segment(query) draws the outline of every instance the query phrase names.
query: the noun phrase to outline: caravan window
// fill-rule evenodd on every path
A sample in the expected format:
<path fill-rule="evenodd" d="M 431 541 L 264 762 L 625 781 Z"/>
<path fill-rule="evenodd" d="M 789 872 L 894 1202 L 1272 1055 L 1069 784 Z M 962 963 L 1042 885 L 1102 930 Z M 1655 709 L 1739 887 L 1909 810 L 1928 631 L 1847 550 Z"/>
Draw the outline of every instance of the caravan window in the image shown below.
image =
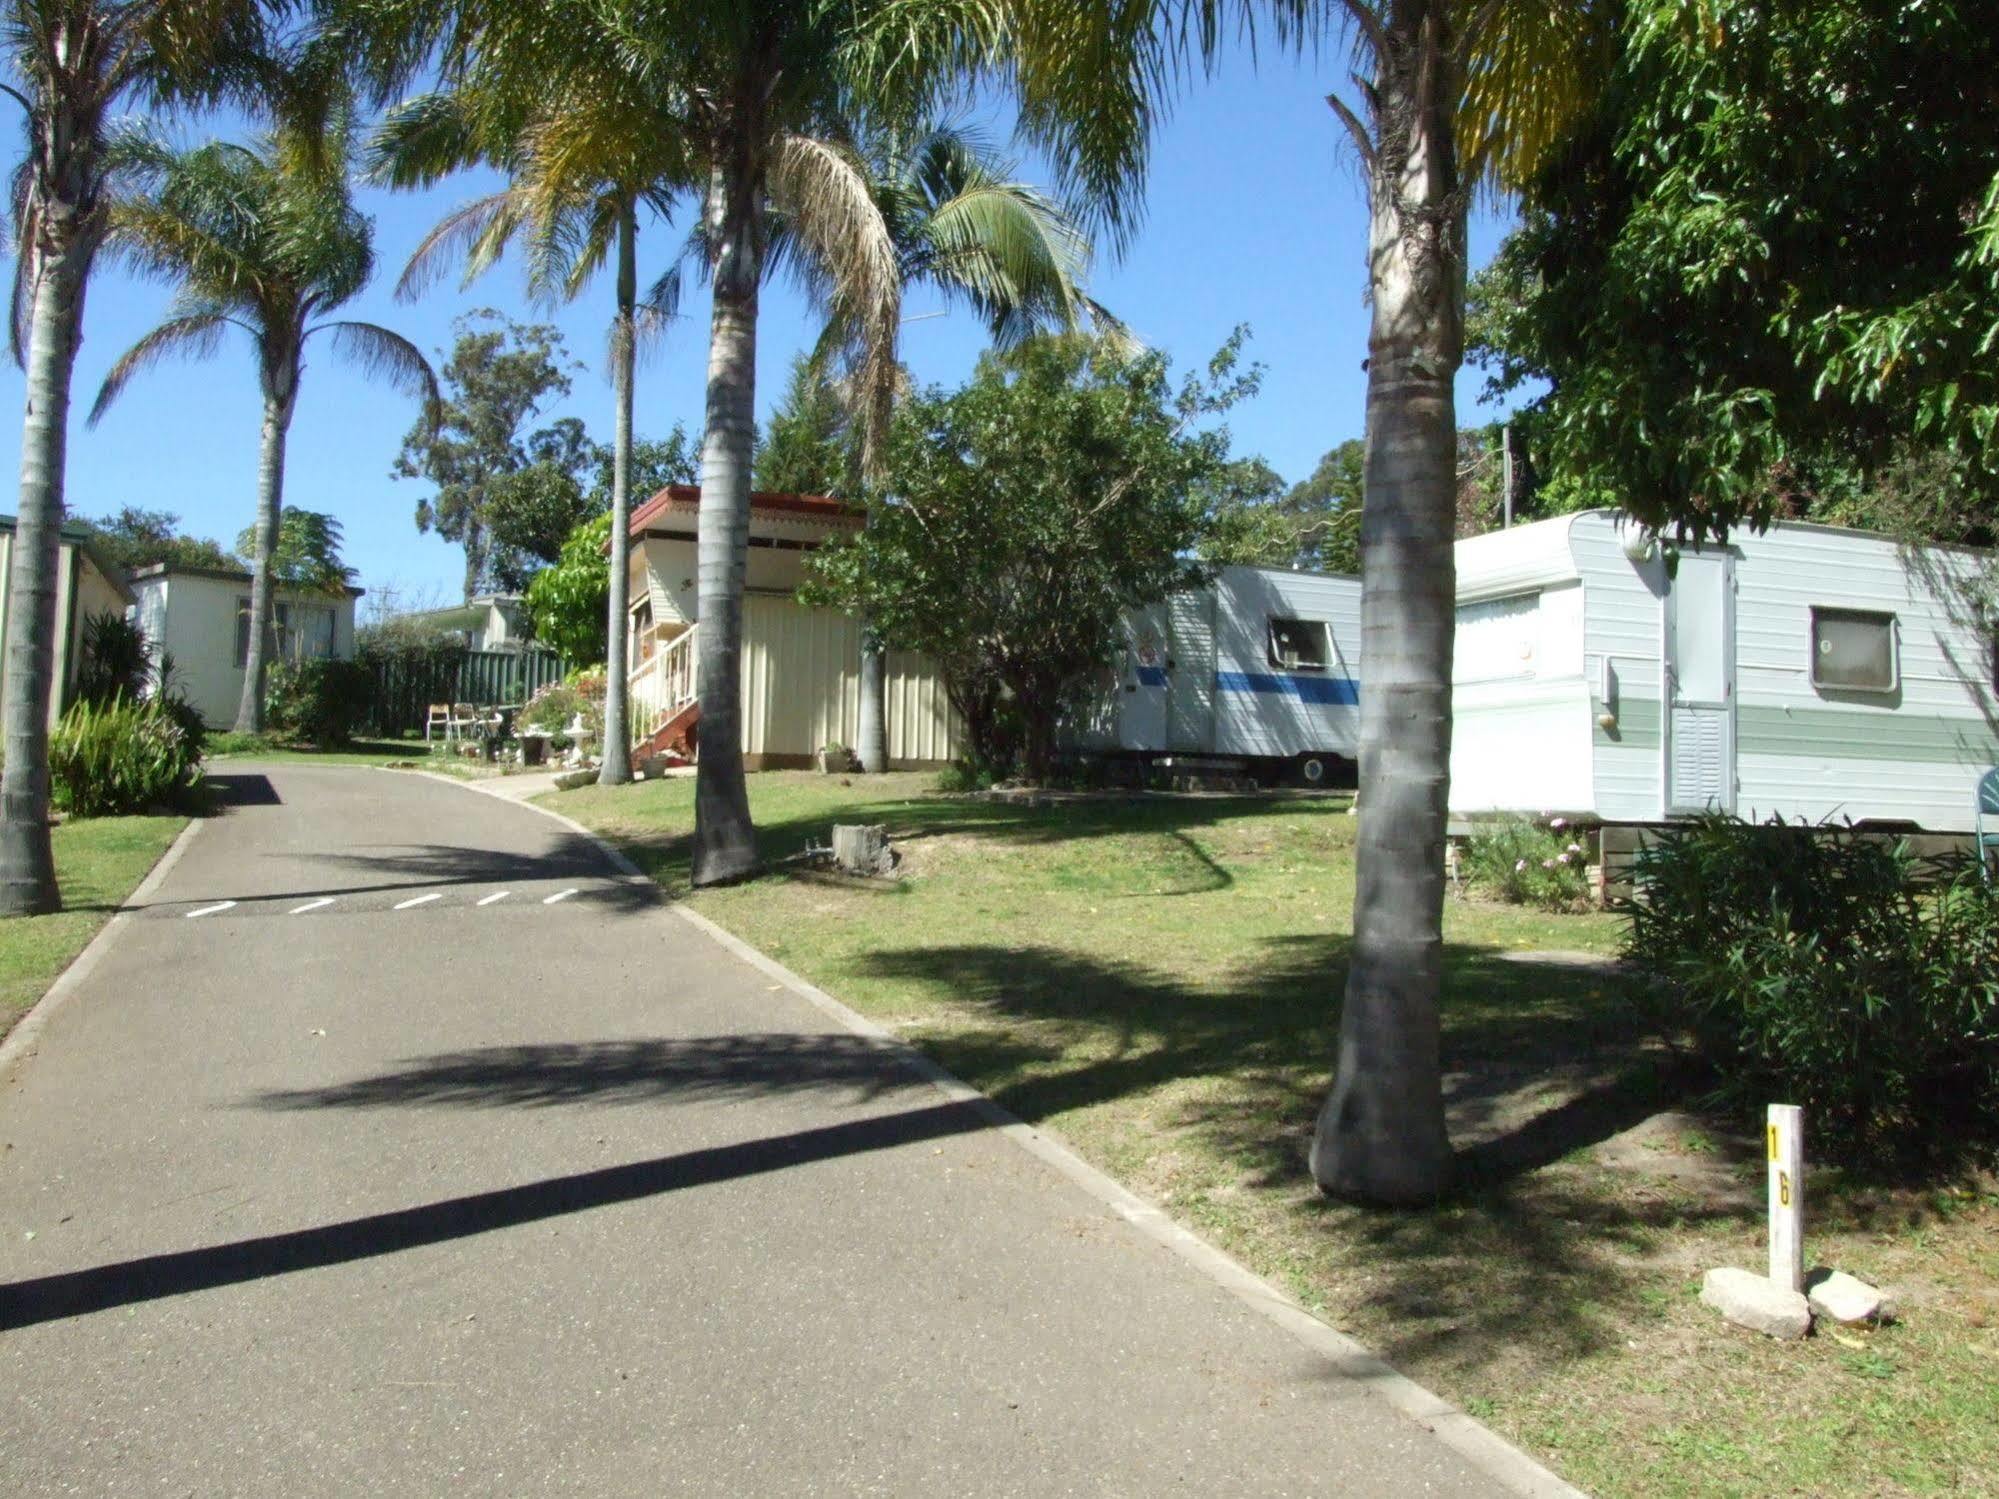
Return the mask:
<path fill-rule="evenodd" d="M 1325 671 L 1331 663 L 1332 655 L 1329 627 L 1324 621 L 1272 618 L 1269 622 L 1268 652 L 1270 665 L 1288 671 Z"/>
<path fill-rule="evenodd" d="M 1893 692 L 1899 684 L 1896 618 L 1895 614 L 1815 607 L 1811 609 L 1812 633 L 1811 679 L 1815 686 L 1845 690 Z"/>

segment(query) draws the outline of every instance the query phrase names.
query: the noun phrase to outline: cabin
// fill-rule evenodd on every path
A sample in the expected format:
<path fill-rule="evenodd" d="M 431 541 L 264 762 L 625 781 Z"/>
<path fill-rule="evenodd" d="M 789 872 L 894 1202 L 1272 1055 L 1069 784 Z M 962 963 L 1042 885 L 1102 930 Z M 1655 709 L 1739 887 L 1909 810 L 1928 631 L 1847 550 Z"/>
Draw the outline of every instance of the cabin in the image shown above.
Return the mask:
<path fill-rule="evenodd" d="M 461 638 L 471 651 L 522 650 L 529 645 L 528 613 L 524 595 L 503 593 L 478 595 L 460 604 L 418 611 L 398 617 L 402 620 Z"/>
<path fill-rule="evenodd" d="M 1756 819 L 1835 820 L 1957 834 L 1972 830 L 1975 783 L 1999 758 L 1999 649 L 1991 603 L 1996 560 L 1974 550 L 1906 546 L 1883 536 L 1793 521 L 1667 556 L 1657 541 L 1613 511 L 1597 509 L 1511 528 L 1458 542 L 1451 811 L 1553 813 L 1617 823 L 1653 824 L 1712 809 Z"/>
<path fill-rule="evenodd" d="M 795 598 L 808 554 L 836 537 L 858 531 L 865 517 L 859 508 L 825 496 L 757 492 L 752 495 L 743 602 L 742 749 L 748 769 L 805 767 L 829 744 L 852 748 L 858 735 L 860 636 L 857 620 L 836 610 L 805 607 Z M 631 514 L 628 658 L 632 731 L 639 753 L 690 753 L 696 718 L 694 652 L 699 624 L 696 556 L 699 488 L 675 484 L 654 495 Z M 938 670 L 913 652 L 890 652 L 887 662 L 887 734 L 891 768 L 941 767 L 960 753 L 959 732 Z"/>
<path fill-rule="evenodd" d="M 56 686 L 48 709 L 51 727 L 69 704 L 81 658 L 84 623 L 98 613 L 123 619 L 134 596 L 123 571 L 98 549 L 87 526 L 74 520 L 66 522 L 59 533 L 56 616 L 58 622 L 52 680 Z M 0 515 L 0 655 L 4 652 L 13 621 L 5 614 L 11 607 L 11 584 L 17 519 L 12 515 Z"/>
<path fill-rule="evenodd" d="M 157 664 L 162 652 L 172 660 L 175 683 L 210 728 L 227 728 L 235 723 L 243 686 L 250 632 L 250 572 L 152 563 L 131 572 L 137 620 Z M 272 608 L 277 659 L 349 659 L 354 655 L 356 601 L 364 591 L 350 586 L 336 592 L 278 587 Z"/>

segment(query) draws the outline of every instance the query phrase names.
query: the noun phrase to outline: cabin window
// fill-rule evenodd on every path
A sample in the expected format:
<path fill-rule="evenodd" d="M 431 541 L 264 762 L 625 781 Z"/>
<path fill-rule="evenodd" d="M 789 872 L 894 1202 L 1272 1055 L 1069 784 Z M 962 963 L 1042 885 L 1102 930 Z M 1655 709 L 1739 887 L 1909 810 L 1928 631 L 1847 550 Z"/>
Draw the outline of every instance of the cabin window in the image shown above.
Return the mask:
<path fill-rule="evenodd" d="M 274 659 L 331 659 L 334 653 L 335 611 L 330 607 L 276 601 L 273 607 Z M 235 663 L 239 669 L 247 667 L 251 602 L 247 596 L 237 596 Z"/>
<path fill-rule="evenodd" d="M 1331 663 L 1332 655 L 1329 626 L 1323 621 L 1273 618 L 1269 621 L 1268 654 L 1271 666 L 1287 671 L 1325 671 Z"/>
<path fill-rule="evenodd" d="M 1890 613 L 1814 607 L 1811 611 L 1812 633 L 1811 679 L 1815 686 L 1848 691 L 1893 692 L 1899 684 L 1896 616 Z"/>
<path fill-rule="evenodd" d="M 1535 676 L 1541 641 L 1541 596 L 1538 591 L 1461 605 L 1457 608 L 1453 680 L 1469 682 Z"/>

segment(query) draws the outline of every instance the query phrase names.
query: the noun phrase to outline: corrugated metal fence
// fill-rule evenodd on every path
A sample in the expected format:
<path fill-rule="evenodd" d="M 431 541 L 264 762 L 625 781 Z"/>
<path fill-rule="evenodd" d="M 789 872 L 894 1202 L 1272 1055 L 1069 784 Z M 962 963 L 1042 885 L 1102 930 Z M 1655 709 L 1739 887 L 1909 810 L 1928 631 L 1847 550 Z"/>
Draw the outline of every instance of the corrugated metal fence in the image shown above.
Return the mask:
<path fill-rule="evenodd" d="M 362 660 L 371 675 L 368 723 L 373 732 L 391 734 L 422 728 L 431 703 L 470 703 L 481 706 L 520 705 L 546 684 L 561 678 L 564 668 L 561 658 L 550 650 L 530 648 L 520 651 L 437 650 L 420 653 L 401 652 Z"/>

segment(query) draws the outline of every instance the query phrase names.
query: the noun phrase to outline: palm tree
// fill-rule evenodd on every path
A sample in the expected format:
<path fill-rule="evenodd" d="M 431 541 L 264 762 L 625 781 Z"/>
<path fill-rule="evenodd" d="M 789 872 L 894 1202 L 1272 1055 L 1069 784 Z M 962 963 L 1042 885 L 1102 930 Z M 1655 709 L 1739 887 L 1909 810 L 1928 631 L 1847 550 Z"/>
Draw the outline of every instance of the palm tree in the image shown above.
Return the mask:
<path fill-rule="evenodd" d="M 466 283 L 496 263 L 516 237 L 530 241 L 530 283 L 542 294 L 575 298 L 607 259 L 614 259 L 615 310 L 608 347 L 615 405 L 603 752 L 598 784 L 615 785 L 632 781 L 627 713 L 627 645 L 634 378 L 642 315 L 655 322 L 672 309 L 638 304 L 637 243 L 640 209 L 669 222 L 674 196 L 685 188 L 689 167 L 672 119 L 653 116 L 609 91 L 551 96 L 542 91 L 539 74 L 512 78 L 494 70 L 458 90 L 420 96 L 391 111 L 371 141 L 372 177 L 396 187 L 425 186 L 460 168 L 486 162 L 510 173 L 507 188 L 463 206 L 440 222 L 415 250 L 398 286 L 399 296 L 415 296 L 447 259 L 463 257 Z"/>
<path fill-rule="evenodd" d="M 799 256 L 823 266 L 860 334 L 870 384 L 891 363 L 900 302 L 895 252 L 846 133 L 865 112 L 914 111 L 932 104 L 998 14 L 983 0 L 697 0 L 665 6 L 634 0 L 555 0 L 545 4 L 484 6 L 445 16 L 418 0 L 379 0 L 366 9 L 374 56 L 404 71 L 430 38 L 442 39 L 441 73 L 448 86 L 505 89 L 507 79 L 536 78 L 544 98 L 639 100 L 686 145 L 691 176 L 703 186 L 703 216 L 693 235 L 712 291 L 708 392 L 697 547 L 697 691 L 700 704 L 693 881 L 703 885 L 742 878 L 758 864 L 741 755 L 741 653 L 755 395 L 755 342 L 759 292 L 770 261 L 773 211 L 781 214 Z"/>
<path fill-rule="evenodd" d="M 1087 239 L 1068 212 L 1041 191 L 1012 177 L 1014 167 L 977 134 L 950 123 L 932 122 L 913 129 L 892 124 L 873 133 L 860 150 L 873 196 L 896 255 L 898 277 L 904 290 L 922 285 L 969 307 L 984 320 L 996 345 L 1009 348 L 1038 332 L 1079 330 L 1087 320 L 1112 331 L 1119 326 L 1081 288 L 1091 255 Z M 885 654 L 863 620 L 857 755 L 865 772 L 886 770 Z M 824 279 L 807 277 L 830 316 L 814 360 L 821 368 L 835 354 L 856 366 L 864 362 L 867 330 Z M 892 349 L 888 361 L 876 363 L 876 388 L 846 382 L 870 451 L 879 454 L 899 380 L 899 363 Z"/>
<path fill-rule="evenodd" d="M 85 289 L 105 234 L 120 163 L 118 112 L 129 103 L 180 104 L 235 98 L 257 108 L 299 106 L 326 75 L 313 69 L 287 69 L 270 44 L 263 7 L 251 0 L 155 0 L 140 4 L 95 0 L 5 0 L 0 27 L 12 81 L 0 86 L 24 110 L 24 149 L 9 192 L 16 256 L 9 336 L 28 377 L 18 513 L 7 617 L 10 623 L 0 701 L 5 727 L 5 770 L 0 782 L 0 914 L 31 914 L 60 908 L 48 830 L 47 711 L 53 688 L 57 557 L 63 516 L 67 418 Z"/>
<path fill-rule="evenodd" d="M 1327 1193 L 1395 1203 L 1431 1201 L 1447 1184 L 1452 1163 L 1441 1101 L 1438 1017 L 1454 612 L 1455 375 L 1461 362 L 1467 203 L 1480 182 L 1522 181 L 1596 89 L 1608 10 L 1579 0 L 1151 0 L 1013 0 L 1008 63 L 1021 99 L 1021 127 L 1092 200 L 1115 239 L 1132 232 L 1158 94 L 1180 80 L 1188 63 L 1213 59 L 1229 20 L 1262 21 L 1282 44 L 1309 47 L 1337 28 L 1354 40 L 1360 110 L 1328 98 L 1363 166 L 1370 207 L 1368 444 L 1361 542 L 1364 585 L 1358 882 L 1335 1081 L 1318 1119 L 1310 1157 L 1314 1178 Z"/>
<path fill-rule="evenodd" d="M 373 323 L 326 318 L 364 289 L 373 272 L 372 224 L 352 203 L 346 176 L 350 137 L 344 120 L 309 142 L 283 132 L 262 138 L 252 147 L 216 142 L 183 151 L 156 144 L 145 154 L 149 190 L 112 208 L 111 242 L 138 270 L 176 286 L 169 317 L 120 356 L 105 378 L 89 419 L 94 426 L 136 374 L 169 355 L 210 356 L 231 326 L 247 334 L 256 353 L 263 407 L 247 659 L 235 729 L 259 733 L 263 719 L 263 679 L 273 611 L 272 563 L 281 523 L 286 444 L 309 342 L 324 334 L 333 352 L 405 389 L 433 413 L 439 401 L 436 378 L 422 353 L 405 338 Z"/>

